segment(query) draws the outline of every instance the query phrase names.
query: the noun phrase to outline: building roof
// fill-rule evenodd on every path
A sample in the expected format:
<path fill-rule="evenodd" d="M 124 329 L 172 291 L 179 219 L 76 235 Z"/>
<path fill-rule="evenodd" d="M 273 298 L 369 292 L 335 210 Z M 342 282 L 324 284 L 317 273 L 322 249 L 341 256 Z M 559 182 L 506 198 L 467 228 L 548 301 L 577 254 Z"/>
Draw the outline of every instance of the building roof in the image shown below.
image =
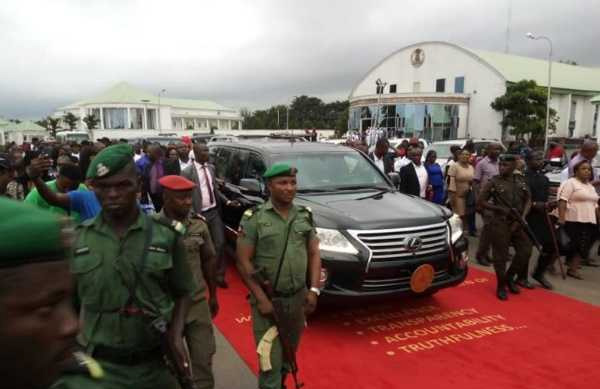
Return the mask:
<path fill-rule="evenodd" d="M 600 95 L 597 95 L 595 96 L 590 100 L 592 104 L 593 103 L 600 104 Z"/>
<path fill-rule="evenodd" d="M 101 94 L 91 98 L 79 101 L 61 108 L 61 110 L 78 106 L 100 104 L 108 104 L 112 103 L 123 104 L 137 104 L 141 103 L 158 104 L 159 100 L 158 96 L 147 92 L 141 89 L 137 88 L 126 82 L 120 82 Z M 161 96 L 160 101 L 161 105 L 170 106 L 176 108 L 181 108 L 196 109 L 218 111 L 236 111 L 235 109 L 226 107 L 212 101 L 202 100 L 171 98 Z"/>
<path fill-rule="evenodd" d="M 45 132 L 46 130 L 45 128 L 30 120 L 25 120 L 18 123 L 8 121 L 0 118 L 0 128 L 6 131 L 17 132 L 26 132 L 30 131 L 37 132 Z"/>
<path fill-rule="evenodd" d="M 467 49 L 482 59 L 504 76 L 505 79 L 510 82 L 517 82 L 525 79 L 530 80 L 535 80 L 538 85 L 547 86 L 548 82 L 548 61 L 543 59 L 479 50 Z M 600 92 L 600 68 L 566 64 L 558 62 L 552 62 L 552 77 L 551 84 L 553 88 L 559 88 L 563 89 L 596 92 Z"/>
<path fill-rule="evenodd" d="M 351 100 L 359 84 L 372 72 L 388 59 L 403 51 L 429 45 L 444 45 L 452 47 L 474 57 L 496 72 L 508 82 L 518 82 L 522 80 L 535 80 L 538 85 L 546 87 L 548 83 L 548 60 L 503 53 L 471 49 L 447 42 L 441 41 L 426 41 L 409 45 L 398 50 L 385 57 L 369 70 L 363 78 L 355 85 L 350 94 Z M 587 67 L 576 65 L 571 65 L 558 62 L 552 62 L 552 88 L 558 88 L 568 90 L 596 93 L 600 92 L 600 67 Z"/>

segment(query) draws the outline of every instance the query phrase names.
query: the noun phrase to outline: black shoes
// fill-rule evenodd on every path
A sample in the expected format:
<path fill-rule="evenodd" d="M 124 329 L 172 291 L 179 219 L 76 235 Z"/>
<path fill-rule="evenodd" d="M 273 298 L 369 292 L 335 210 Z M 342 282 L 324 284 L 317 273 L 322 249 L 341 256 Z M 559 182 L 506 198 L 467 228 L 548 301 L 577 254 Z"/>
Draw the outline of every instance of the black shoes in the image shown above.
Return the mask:
<path fill-rule="evenodd" d="M 520 292 L 520 290 L 512 276 L 509 276 L 507 275 L 506 283 L 509 291 L 514 294 L 519 294 Z"/>
<path fill-rule="evenodd" d="M 226 289 L 228 288 L 228 286 L 227 282 L 223 279 L 219 279 L 218 281 L 217 279 L 217 285 L 219 288 Z"/>
<path fill-rule="evenodd" d="M 553 289 L 553 285 L 545 278 L 543 274 L 533 274 L 532 277 L 534 279 L 539 283 L 541 284 L 543 288 L 550 290 L 552 290 Z"/>
<path fill-rule="evenodd" d="M 533 284 L 526 278 L 518 278 L 516 282 L 518 285 L 524 288 L 529 289 L 533 289 L 535 288 Z"/>
<path fill-rule="evenodd" d="M 496 293 L 497 298 L 502 301 L 504 301 L 508 300 L 508 297 L 507 292 L 505 287 L 498 287 Z"/>
<path fill-rule="evenodd" d="M 491 264 L 487 257 L 485 256 L 481 256 L 483 257 L 476 256 L 476 262 L 479 264 L 483 266 L 490 266 Z"/>

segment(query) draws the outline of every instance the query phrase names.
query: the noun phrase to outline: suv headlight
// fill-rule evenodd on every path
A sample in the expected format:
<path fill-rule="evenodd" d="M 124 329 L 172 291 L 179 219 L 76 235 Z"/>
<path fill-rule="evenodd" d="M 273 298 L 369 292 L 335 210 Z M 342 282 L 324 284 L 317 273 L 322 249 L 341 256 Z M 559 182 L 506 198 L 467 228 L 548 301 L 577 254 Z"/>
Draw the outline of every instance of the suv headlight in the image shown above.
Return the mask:
<path fill-rule="evenodd" d="M 317 234 L 319 241 L 319 248 L 323 250 L 342 253 L 353 254 L 358 254 L 358 251 L 344 235 L 340 231 L 332 229 L 320 228 L 316 228 Z"/>
<path fill-rule="evenodd" d="M 450 235 L 451 243 L 453 244 L 460 238 L 463 233 L 463 230 L 462 221 L 459 215 L 455 214 L 454 214 L 450 217 L 449 222 L 449 223 L 451 230 L 451 237 Z"/>

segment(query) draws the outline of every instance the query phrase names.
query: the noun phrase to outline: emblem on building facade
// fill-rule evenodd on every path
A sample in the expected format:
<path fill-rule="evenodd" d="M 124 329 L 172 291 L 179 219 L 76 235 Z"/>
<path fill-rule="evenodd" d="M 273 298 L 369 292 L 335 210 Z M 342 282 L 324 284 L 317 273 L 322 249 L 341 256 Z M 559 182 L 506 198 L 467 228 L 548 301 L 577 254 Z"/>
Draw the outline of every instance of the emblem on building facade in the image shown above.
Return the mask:
<path fill-rule="evenodd" d="M 418 67 L 422 65 L 424 61 L 425 55 L 423 50 L 419 48 L 417 48 L 412 52 L 411 57 L 411 62 L 414 67 Z"/>

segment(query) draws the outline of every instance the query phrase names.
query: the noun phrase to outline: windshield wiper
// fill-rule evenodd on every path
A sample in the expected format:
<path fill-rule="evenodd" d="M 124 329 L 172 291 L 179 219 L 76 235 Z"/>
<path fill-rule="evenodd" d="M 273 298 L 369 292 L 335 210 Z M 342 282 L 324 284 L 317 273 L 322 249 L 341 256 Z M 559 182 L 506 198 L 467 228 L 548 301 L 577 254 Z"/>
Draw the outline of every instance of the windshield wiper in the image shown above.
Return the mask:
<path fill-rule="evenodd" d="M 315 189 L 306 188 L 304 189 L 297 189 L 297 193 L 319 193 L 330 192 L 333 190 L 329 189 L 319 189 L 315 188 Z"/>
<path fill-rule="evenodd" d="M 373 194 L 366 196 L 358 198 L 355 200 L 360 200 L 376 198 L 381 196 L 385 193 L 392 191 L 392 189 L 388 188 L 386 188 L 378 187 L 379 191 Z"/>
<path fill-rule="evenodd" d="M 335 187 L 335 190 L 348 190 L 369 189 L 382 191 L 383 190 L 388 191 L 391 189 L 390 188 L 378 186 L 368 185 L 351 185 L 347 186 L 339 186 Z"/>

